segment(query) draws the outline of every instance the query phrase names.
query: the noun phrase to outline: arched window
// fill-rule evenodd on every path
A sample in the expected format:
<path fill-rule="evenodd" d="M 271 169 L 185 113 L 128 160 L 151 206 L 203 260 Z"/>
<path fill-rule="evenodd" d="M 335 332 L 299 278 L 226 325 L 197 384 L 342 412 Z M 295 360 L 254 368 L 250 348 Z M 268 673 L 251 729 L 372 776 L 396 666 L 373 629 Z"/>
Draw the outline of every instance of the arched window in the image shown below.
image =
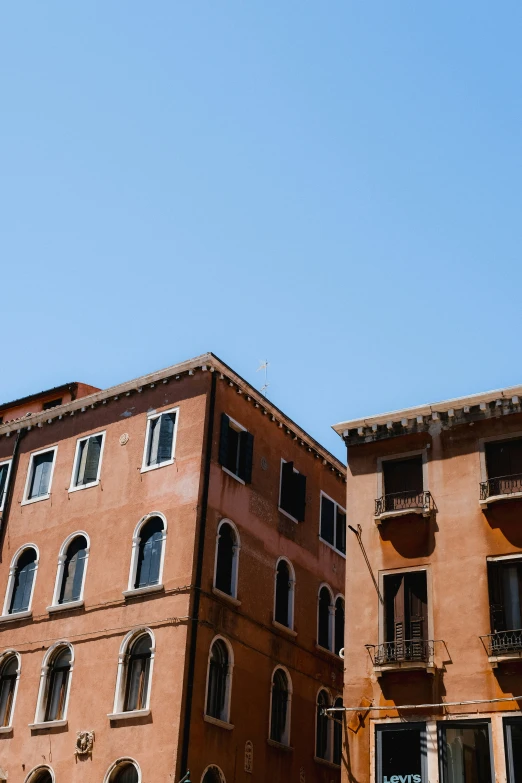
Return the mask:
<path fill-rule="evenodd" d="M 291 702 L 291 696 L 292 694 L 290 676 L 281 668 L 276 668 L 272 676 L 271 705 L 270 739 L 281 744 L 289 746 L 290 742 Z"/>
<path fill-rule="evenodd" d="M 51 769 L 47 767 L 41 767 L 31 772 L 26 781 L 26 783 L 54 783 L 55 779 Z"/>
<path fill-rule="evenodd" d="M 73 661 L 73 649 L 67 642 L 58 642 L 49 649 L 43 659 L 34 725 L 38 726 L 44 723 L 66 720 Z"/>
<path fill-rule="evenodd" d="M 343 724 L 343 712 L 334 713 L 333 722 L 333 763 L 341 765 L 342 757 Z M 343 707 L 343 701 L 340 697 L 335 699 L 334 707 Z"/>
<path fill-rule="evenodd" d="M 275 594 L 275 605 L 274 618 L 276 622 L 293 630 L 293 613 L 294 595 L 295 579 L 293 569 L 289 561 L 281 557 L 277 564 L 276 571 Z"/>
<path fill-rule="evenodd" d="M 88 542 L 85 535 L 81 534 L 73 537 L 65 543 L 59 556 L 56 586 L 53 606 L 82 601 L 85 575 L 89 551 Z"/>
<path fill-rule="evenodd" d="M 119 759 L 110 768 L 104 779 L 104 783 L 140 783 L 141 779 L 141 773 L 139 767 L 136 762 L 131 759 Z"/>
<path fill-rule="evenodd" d="M 141 520 L 134 533 L 128 592 L 136 590 L 144 590 L 161 587 L 166 533 L 166 521 L 164 516 L 158 513 L 148 515 Z"/>
<path fill-rule="evenodd" d="M 155 646 L 154 637 L 149 628 L 131 631 L 125 638 L 120 648 L 117 681 L 113 713 L 108 716 L 115 720 L 124 713 L 137 712 L 148 712 L 150 705 L 150 697 Z"/>
<path fill-rule="evenodd" d="M 345 610 L 344 599 L 340 596 L 338 596 L 335 602 L 335 618 L 334 641 L 334 651 L 338 656 L 344 645 Z"/>
<path fill-rule="evenodd" d="M 16 553 L 11 566 L 4 610 L 4 614 L 14 614 L 28 611 L 30 608 L 38 562 L 38 557 L 36 549 L 31 545 Z"/>
<path fill-rule="evenodd" d="M 215 719 L 227 722 L 229 721 L 231 685 L 231 678 L 233 663 L 231 649 L 224 639 L 218 638 L 211 644 L 208 667 L 207 684 L 206 715 Z"/>
<path fill-rule="evenodd" d="M 202 779 L 201 783 L 225 783 L 225 779 L 220 769 L 216 766 L 212 765 L 207 768 L 204 773 Z"/>
<path fill-rule="evenodd" d="M 316 721 L 316 757 L 319 758 L 329 760 L 330 751 L 329 732 L 329 720 L 327 716 L 323 714 L 323 710 L 330 705 L 330 699 L 327 690 L 320 690 L 317 698 Z"/>
<path fill-rule="evenodd" d="M 333 597 L 328 587 L 324 584 L 319 591 L 318 606 L 318 645 L 328 650 L 332 650 L 332 622 L 334 609 L 333 606 Z"/>
<path fill-rule="evenodd" d="M 214 583 L 216 589 L 234 598 L 237 598 L 237 582 L 238 562 L 240 545 L 238 533 L 234 526 L 228 521 L 222 521 L 218 528 L 216 548 L 215 580 Z"/>
<path fill-rule="evenodd" d="M 19 661 L 18 656 L 14 653 L 7 653 L 4 657 L 0 671 L 0 726 L 7 727 L 11 725 L 17 684 L 19 675 Z"/>

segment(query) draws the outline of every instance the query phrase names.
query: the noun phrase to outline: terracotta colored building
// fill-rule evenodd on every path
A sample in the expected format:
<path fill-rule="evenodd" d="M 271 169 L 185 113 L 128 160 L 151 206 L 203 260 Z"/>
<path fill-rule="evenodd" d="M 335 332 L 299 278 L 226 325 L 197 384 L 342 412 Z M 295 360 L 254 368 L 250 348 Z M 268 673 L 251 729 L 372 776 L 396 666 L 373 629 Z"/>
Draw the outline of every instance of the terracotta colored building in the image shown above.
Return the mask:
<path fill-rule="evenodd" d="M 3 407 L 0 429 L 0 505 L 2 517 L 0 549 L 0 781 L 26 783 L 178 783 L 189 769 L 192 783 L 225 783 L 264 780 L 327 783 L 340 781 L 341 726 L 325 717 L 321 709 L 341 701 L 345 558 L 345 467 L 275 406 L 211 353 L 200 357 L 103 391 L 73 383 Z"/>
<path fill-rule="evenodd" d="M 342 779 L 349 783 L 521 783 L 522 772 L 522 386 L 346 422 L 334 427 L 348 446 L 347 502 L 350 510 L 346 590 L 345 705 L 345 742 Z"/>

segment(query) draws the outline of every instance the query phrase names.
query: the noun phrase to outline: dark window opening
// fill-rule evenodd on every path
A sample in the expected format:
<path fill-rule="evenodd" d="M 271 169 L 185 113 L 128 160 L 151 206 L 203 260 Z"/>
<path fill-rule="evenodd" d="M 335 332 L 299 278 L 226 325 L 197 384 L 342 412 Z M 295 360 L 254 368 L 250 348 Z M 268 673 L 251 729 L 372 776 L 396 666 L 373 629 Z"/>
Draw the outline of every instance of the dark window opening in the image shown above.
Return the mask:
<path fill-rule="evenodd" d="M 346 515 L 339 505 L 327 497 L 323 494 L 321 497 L 320 537 L 325 541 L 344 554 L 346 553 Z"/>
<path fill-rule="evenodd" d="M 220 464 L 232 473 L 240 478 L 246 483 L 251 483 L 252 478 L 253 448 L 254 438 L 252 434 L 235 426 L 226 414 L 222 412 L 221 417 L 221 425 L 219 451 L 219 460 Z"/>
<path fill-rule="evenodd" d="M 42 410 L 49 410 L 62 404 L 62 398 L 57 398 L 43 403 L 42 408 Z"/>
<path fill-rule="evenodd" d="M 504 719 L 506 756 L 508 773 L 508 779 L 509 783 L 520 783 L 522 780 L 522 719 L 509 719 Z"/>
<path fill-rule="evenodd" d="M 48 770 L 44 770 L 37 773 L 35 777 L 31 779 L 31 783 L 52 783 L 52 778 L 51 774 Z"/>
<path fill-rule="evenodd" d="M 405 459 L 383 461 L 383 479 L 384 483 L 383 494 L 385 498 L 385 511 L 394 511 L 423 505 L 423 473 L 422 456 L 418 456 Z"/>
<path fill-rule="evenodd" d="M 231 596 L 235 594 L 234 583 L 234 565 L 237 549 L 237 543 L 235 533 L 230 524 L 223 523 L 219 529 L 215 587 L 219 590 Z"/>
<path fill-rule="evenodd" d="M 206 772 L 204 777 L 202 783 L 223 783 L 223 780 L 217 768 L 211 766 Z"/>
<path fill-rule="evenodd" d="M 486 464 L 488 479 L 488 496 L 511 494 L 522 491 L 522 439 L 511 439 L 506 441 L 485 443 Z"/>
<path fill-rule="evenodd" d="M 80 441 L 78 450 L 77 463 L 74 486 L 82 486 L 96 481 L 98 477 L 98 471 L 101 454 L 103 435 L 96 435 Z"/>
<path fill-rule="evenodd" d="M 159 584 L 162 549 L 164 536 L 164 528 L 163 521 L 158 517 L 152 517 L 141 527 L 136 576 L 134 586 L 135 589 Z"/>
<path fill-rule="evenodd" d="M 36 567 L 36 561 L 37 555 L 34 549 L 30 548 L 22 552 L 18 560 L 14 576 L 13 592 L 12 593 L 9 614 L 12 614 L 28 610 L 30 602 L 32 589 Z"/>
<path fill-rule="evenodd" d="M 146 464 L 148 467 L 162 464 L 162 463 L 171 461 L 173 457 L 173 448 L 174 432 L 176 417 L 176 413 L 165 413 L 150 420 L 148 436 L 148 440 Z"/>
<path fill-rule="evenodd" d="M 62 720 L 64 716 L 66 702 L 68 681 L 70 672 L 71 662 L 71 652 L 69 648 L 64 648 L 58 652 L 53 661 L 49 674 L 49 682 L 46 707 L 44 721 Z"/>
<path fill-rule="evenodd" d="M 131 647 L 127 665 L 127 678 L 124 705 L 124 712 L 146 709 L 149 686 L 150 666 L 152 651 L 152 643 L 149 635 L 145 634 L 137 639 Z"/>
<path fill-rule="evenodd" d="M 329 706 L 329 699 L 326 691 L 320 691 L 318 695 L 316 715 L 316 757 L 323 759 L 327 759 L 329 749 L 328 744 L 329 718 L 322 711 Z"/>
<path fill-rule="evenodd" d="M 305 516 L 306 496 L 306 477 L 302 474 L 294 470 L 294 462 L 282 462 L 280 496 L 280 508 L 287 512 L 291 516 L 299 522 L 304 521 Z"/>
<path fill-rule="evenodd" d="M 207 700 L 206 714 L 220 720 L 226 720 L 226 706 L 227 684 L 229 661 L 227 646 L 222 640 L 217 639 L 212 646 L 209 665 Z"/>
<path fill-rule="evenodd" d="M 443 778 L 443 783 L 492 783 L 492 776 L 489 729 L 489 723 L 461 723 L 457 725 L 453 724 L 442 725 L 439 723 L 440 732 Z"/>
<path fill-rule="evenodd" d="M 116 772 L 111 777 L 111 783 L 138 783 L 138 773 L 135 766 L 129 763 L 130 764 L 125 764 L 118 768 Z"/>
<path fill-rule="evenodd" d="M 412 724 L 404 727 L 376 727 L 376 734 L 377 756 L 376 760 L 377 774 L 377 783 L 390 783 L 390 781 L 405 781 L 405 783 L 427 783 L 427 752 L 425 728 L 425 724 Z"/>
<path fill-rule="evenodd" d="M 2 510 L 4 504 L 5 496 L 7 489 L 7 479 L 9 471 L 9 463 L 5 463 L 0 466 L 0 510 Z"/>
<path fill-rule="evenodd" d="M 12 711 L 16 682 L 18 674 L 18 659 L 12 654 L 4 664 L 0 672 L 0 726 L 5 727 L 10 725 L 11 721 Z"/>
<path fill-rule="evenodd" d="M 330 592 L 327 587 L 322 587 L 319 593 L 318 616 L 318 645 L 326 649 L 330 649 L 330 610 L 332 603 Z"/>
<path fill-rule="evenodd" d="M 83 582 L 83 577 L 87 555 L 87 540 L 82 536 L 77 536 L 69 545 L 64 563 L 61 588 L 58 602 L 61 604 L 80 600 Z"/>
<path fill-rule="evenodd" d="M 44 496 L 49 493 L 51 474 L 55 451 L 50 451 L 45 453 L 39 454 L 33 457 L 31 469 L 31 477 L 29 485 L 28 499 Z"/>
<path fill-rule="evenodd" d="M 272 690 L 271 717 L 270 735 L 271 739 L 279 743 L 283 743 L 287 742 L 286 733 L 288 702 L 289 693 L 287 676 L 283 670 L 277 669 L 273 675 Z"/>
<path fill-rule="evenodd" d="M 344 601 L 341 597 L 338 597 L 335 604 L 335 616 L 334 651 L 338 656 L 344 645 L 345 610 Z"/>
<path fill-rule="evenodd" d="M 290 628 L 291 620 L 291 600 L 292 586 L 289 566 L 285 560 L 280 560 L 277 566 L 276 581 L 275 614 L 275 620 L 282 625 Z"/>
<path fill-rule="evenodd" d="M 383 654 L 387 661 L 426 661 L 428 657 L 428 650 L 427 639 L 428 634 L 427 619 L 427 582 L 426 571 L 416 571 L 384 576 L 385 620 L 385 632 L 386 636 Z"/>
<path fill-rule="evenodd" d="M 334 713 L 333 720 L 333 763 L 340 765 L 342 760 L 343 725 L 344 721 L 342 712 Z M 342 698 L 337 698 L 334 703 L 334 707 L 338 708 L 343 706 Z"/>
<path fill-rule="evenodd" d="M 490 640 L 492 654 L 515 652 L 522 650 L 522 561 L 495 561 L 488 563 L 488 578 L 490 607 L 491 631 L 494 636 Z"/>

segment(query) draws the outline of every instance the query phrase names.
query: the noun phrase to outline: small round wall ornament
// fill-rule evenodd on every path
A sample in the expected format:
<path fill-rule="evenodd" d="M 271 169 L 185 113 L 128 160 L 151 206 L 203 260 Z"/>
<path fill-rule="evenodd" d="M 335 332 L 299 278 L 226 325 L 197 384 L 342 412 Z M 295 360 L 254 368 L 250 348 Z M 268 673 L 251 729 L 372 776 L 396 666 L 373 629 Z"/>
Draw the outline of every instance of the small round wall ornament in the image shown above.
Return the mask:
<path fill-rule="evenodd" d="M 91 753 L 93 748 L 94 738 L 94 732 L 86 731 L 78 731 L 76 737 L 75 751 L 75 755 L 79 756 L 83 756 Z"/>
<path fill-rule="evenodd" d="M 127 444 L 129 440 L 129 435 L 126 433 L 124 433 L 120 436 L 119 441 L 120 445 L 123 446 Z"/>

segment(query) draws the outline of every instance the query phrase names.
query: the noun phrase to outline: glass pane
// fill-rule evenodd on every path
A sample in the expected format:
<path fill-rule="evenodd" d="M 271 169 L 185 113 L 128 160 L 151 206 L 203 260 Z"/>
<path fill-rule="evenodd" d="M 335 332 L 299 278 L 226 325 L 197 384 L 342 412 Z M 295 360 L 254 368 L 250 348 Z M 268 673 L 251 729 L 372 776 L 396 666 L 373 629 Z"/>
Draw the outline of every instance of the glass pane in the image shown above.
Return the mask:
<path fill-rule="evenodd" d="M 421 727 L 417 726 L 408 729 L 388 730 L 380 731 L 380 757 L 378 761 L 378 783 L 389 783 L 399 781 L 407 781 L 407 783 L 423 783 L 423 758 L 425 751 L 424 731 Z"/>
<path fill-rule="evenodd" d="M 489 737 L 489 724 L 476 724 L 468 726 L 446 726 L 443 734 L 444 742 L 443 750 L 445 762 L 445 783 L 492 783 Z"/>
<path fill-rule="evenodd" d="M 507 729 L 507 748 L 509 783 L 517 783 L 522 780 L 522 720 L 508 724 Z"/>

